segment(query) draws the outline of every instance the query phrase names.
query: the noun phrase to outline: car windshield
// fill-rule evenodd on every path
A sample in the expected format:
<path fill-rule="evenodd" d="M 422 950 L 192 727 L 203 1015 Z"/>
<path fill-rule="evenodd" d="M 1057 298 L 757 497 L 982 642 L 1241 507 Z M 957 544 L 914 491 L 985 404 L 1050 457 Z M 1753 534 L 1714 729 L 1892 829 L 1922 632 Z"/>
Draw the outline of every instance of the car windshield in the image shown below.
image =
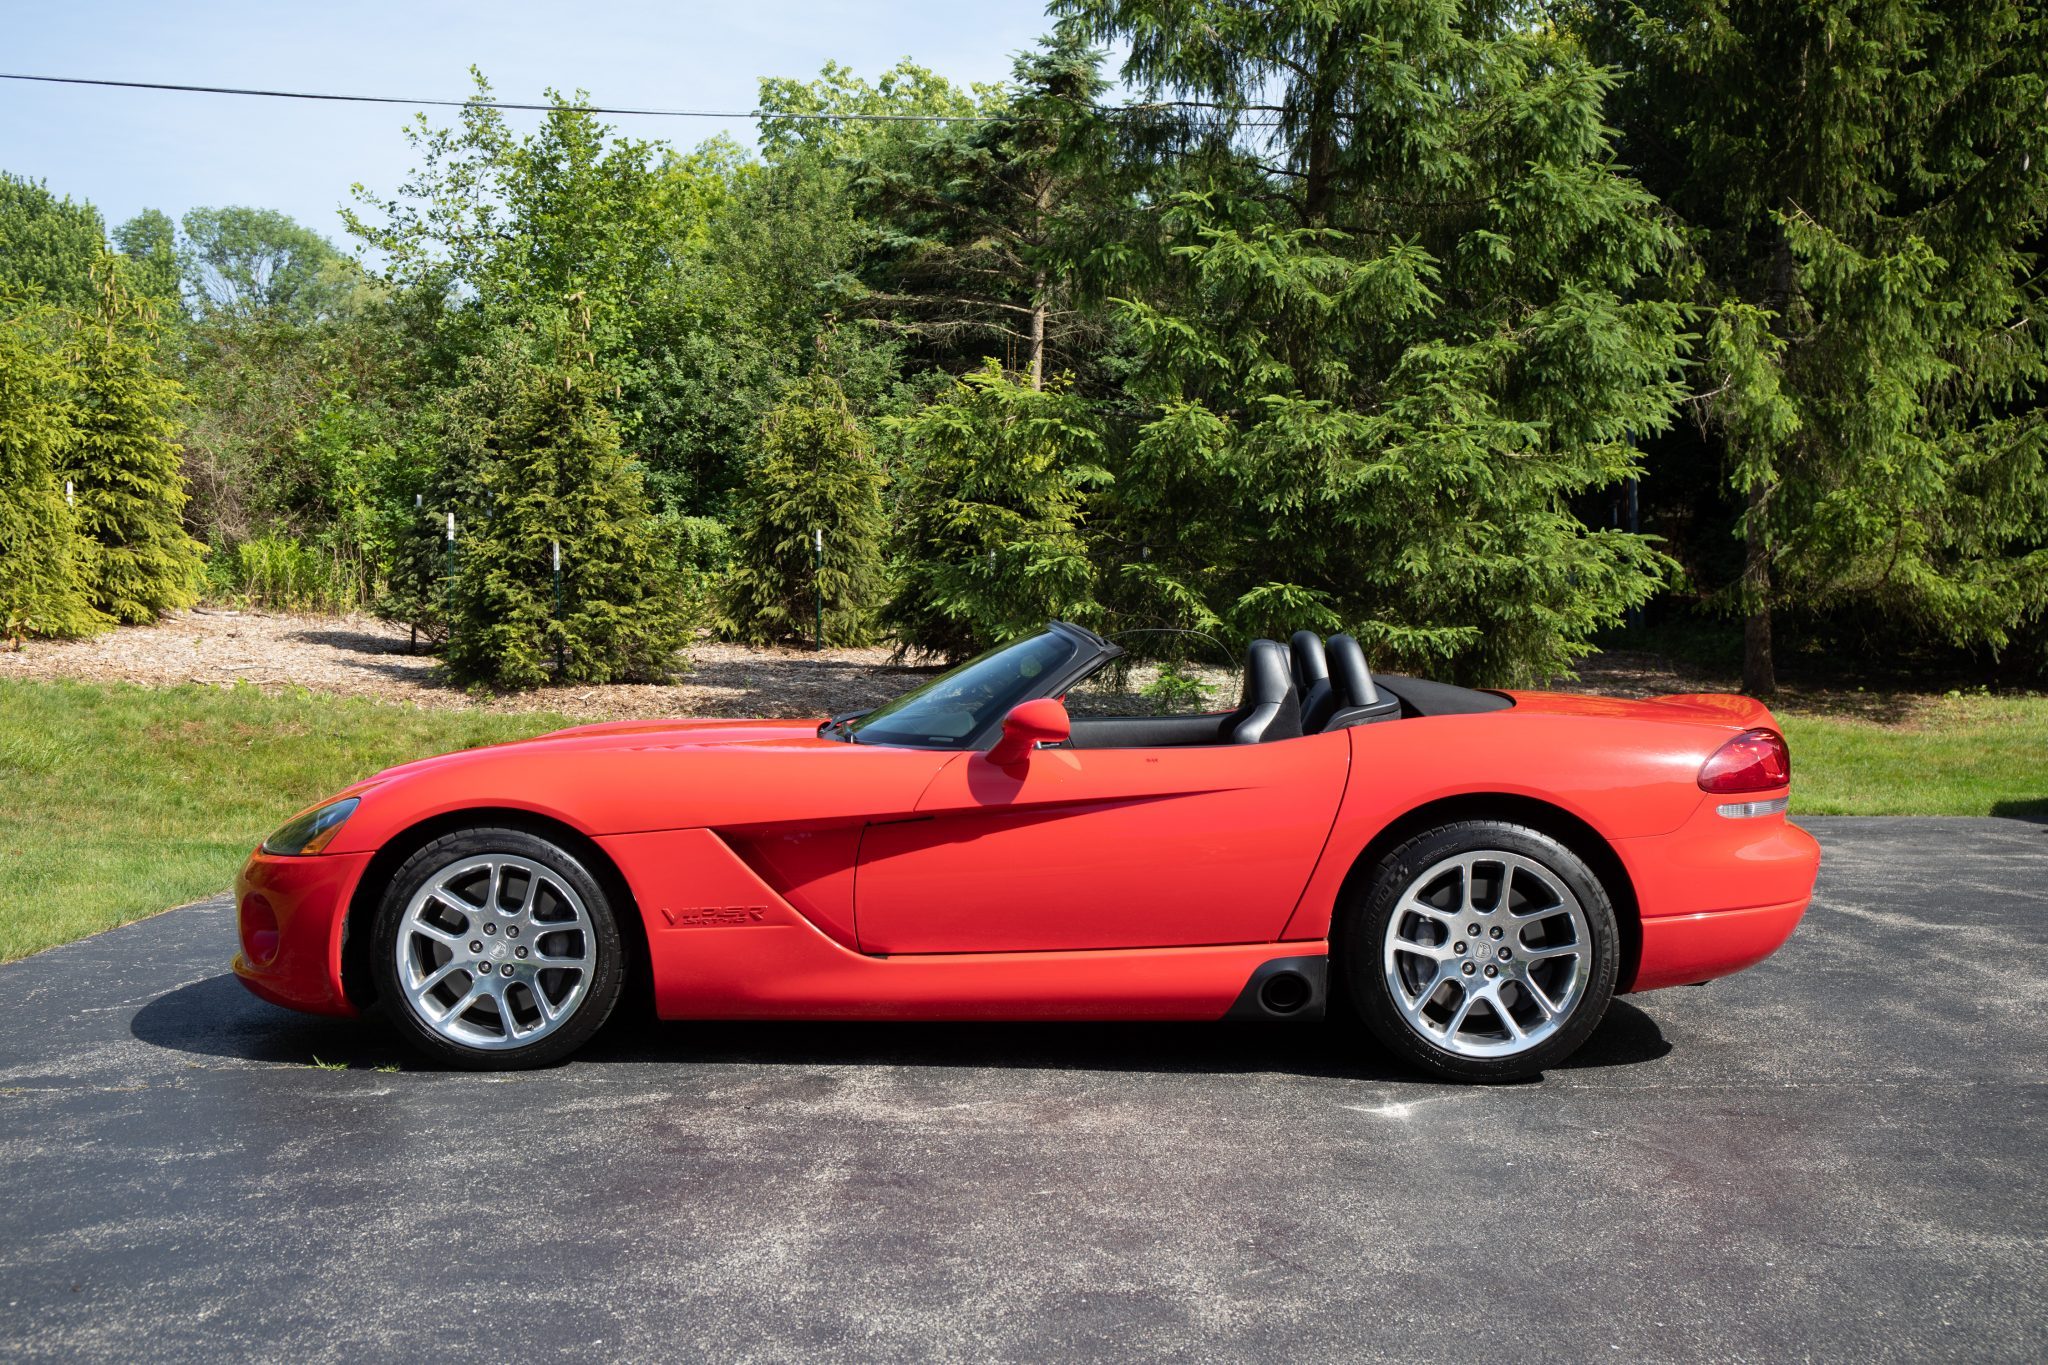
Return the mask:
<path fill-rule="evenodd" d="M 1038 696 L 1044 680 L 1065 670 L 1079 652 L 1077 642 L 1056 630 L 996 648 L 954 668 L 922 686 L 845 725 L 860 743 L 946 748 L 961 747 L 1020 702 Z"/>

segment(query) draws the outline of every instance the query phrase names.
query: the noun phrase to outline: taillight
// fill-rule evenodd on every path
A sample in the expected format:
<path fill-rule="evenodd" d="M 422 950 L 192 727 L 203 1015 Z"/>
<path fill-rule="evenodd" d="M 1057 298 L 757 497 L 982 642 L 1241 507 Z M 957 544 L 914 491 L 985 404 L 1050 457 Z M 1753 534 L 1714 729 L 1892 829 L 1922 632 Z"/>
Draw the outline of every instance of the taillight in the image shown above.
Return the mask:
<path fill-rule="evenodd" d="M 1790 781 L 1789 750 L 1782 736 L 1774 730 L 1759 728 L 1747 731 L 1724 744 L 1704 764 L 1698 776 L 1698 785 L 1707 793 L 1722 794 L 1748 793 L 1786 787 Z"/>

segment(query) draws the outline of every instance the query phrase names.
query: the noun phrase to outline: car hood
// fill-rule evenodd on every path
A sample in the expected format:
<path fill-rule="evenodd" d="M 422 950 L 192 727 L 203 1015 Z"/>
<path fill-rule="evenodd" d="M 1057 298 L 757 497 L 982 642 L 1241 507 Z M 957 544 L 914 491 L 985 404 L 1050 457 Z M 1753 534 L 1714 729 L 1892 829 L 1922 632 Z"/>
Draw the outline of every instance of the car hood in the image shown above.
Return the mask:
<path fill-rule="evenodd" d="M 824 718 L 802 719 L 693 719 L 635 720 L 588 724 L 553 732 L 522 743 L 540 743 L 595 740 L 618 745 L 726 744 L 769 741 L 815 740 Z"/>
<path fill-rule="evenodd" d="M 591 837 L 642 831 L 711 827 L 726 830 L 799 823 L 820 827 L 909 812 L 938 769 L 961 755 L 952 751 L 859 745 L 819 737 L 820 719 L 782 720 L 634 721 L 576 727 L 526 740 L 458 752 L 389 768 L 344 793 L 364 798 L 329 850 L 344 853 L 375 849 L 398 830 L 457 811 L 512 809 L 555 820 Z"/>
<path fill-rule="evenodd" d="M 820 739 L 818 733 L 823 719 L 673 720 L 614 721 L 573 727 L 526 739 L 430 757 L 382 770 L 361 786 L 414 775 L 433 769 L 474 762 L 481 755 L 536 755 L 544 752 L 703 748 L 742 745 L 835 744 L 839 741 Z"/>

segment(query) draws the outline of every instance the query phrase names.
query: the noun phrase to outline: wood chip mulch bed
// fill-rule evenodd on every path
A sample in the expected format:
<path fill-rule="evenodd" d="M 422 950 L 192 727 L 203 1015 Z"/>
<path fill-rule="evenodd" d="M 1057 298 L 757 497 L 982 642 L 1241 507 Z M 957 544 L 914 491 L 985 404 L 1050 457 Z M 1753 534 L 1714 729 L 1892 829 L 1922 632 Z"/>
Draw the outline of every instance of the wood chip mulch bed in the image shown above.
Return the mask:
<path fill-rule="evenodd" d="M 930 671 L 892 662 L 889 648 L 806 651 L 744 647 L 703 640 L 688 650 L 689 668 L 669 683 L 561 687 L 498 695 L 476 695 L 447 681 L 433 656 L 412 650 L 407 630 L 366 616 L 307 616 L 201 608 L 174 614 L 156 626 L 124 628 L 77 642 L 30 641 L 20 651 L 0 651 L 0 677 L 125 682 L 148 686 L 249 684 L 268 690 L 298 689 L 430 707 L 518 712 L 550 711 L 593 720 L 679 716 L 811 716 L 870 706 L 906 690 Z"/>

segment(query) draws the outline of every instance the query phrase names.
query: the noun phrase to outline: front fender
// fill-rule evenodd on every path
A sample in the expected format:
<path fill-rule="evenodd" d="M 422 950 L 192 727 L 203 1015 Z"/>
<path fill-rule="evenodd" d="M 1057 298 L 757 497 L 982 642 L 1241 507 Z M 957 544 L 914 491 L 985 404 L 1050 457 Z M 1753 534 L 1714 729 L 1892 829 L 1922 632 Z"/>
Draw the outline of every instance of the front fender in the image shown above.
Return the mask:
<path fill-rule="evenodd" d="M 744 829 L 793 823 L 826 824 L 908 812 L 950 753 L 815 741 L 714 746 L 685 744 L 519 745 L 471 751 L 399 769 L 358 791 L 362 802 L 329 846 L 329 852 L 372 852 L 423 821 L 469 809 L 506 808 L 545 817 L 591 837 L 692 828 Z"/>

